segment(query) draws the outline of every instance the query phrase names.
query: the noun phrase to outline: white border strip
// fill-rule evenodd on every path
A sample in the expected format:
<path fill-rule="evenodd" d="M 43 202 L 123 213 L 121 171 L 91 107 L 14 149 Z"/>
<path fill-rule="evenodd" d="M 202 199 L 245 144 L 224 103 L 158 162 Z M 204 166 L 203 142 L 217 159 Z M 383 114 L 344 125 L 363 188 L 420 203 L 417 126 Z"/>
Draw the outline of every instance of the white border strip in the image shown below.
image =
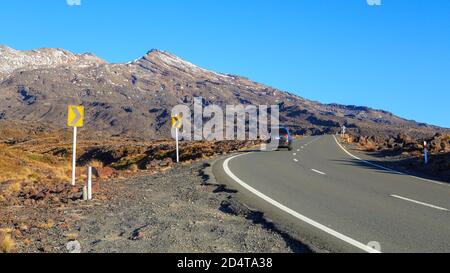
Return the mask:
<path fill-rule="evenodd" d="M 396 195 L 389 195 L 392 197 L 406 201 L 407 201 L 418 204 L 432 208 L 443 211 L 449 211 L 448 209 L 437 206 L 430 204 L 418 201 L 404 197 Z"/>
<path fill-rule="evenodd" d="M 419 177 L 411 175 L 401 172 L 382 166 L 368 161 L 362 159 L 354 155 L 349 152 L 338 142 L 337 138 L 333 135 L 333 137 L 338 146 L 347 154 L 353 158 L 358 160 L 369 165 L 388 171 L 394 174 L 404 175 L 410 177 L 420 180 L 437 184 L 446 186 L 450 186 L 449 184 L 447 184 L 432 180 Z"/>
<path fill-rule="evenodd" d="M 232 173 L 229 167 L 229 162 L 235 158 L 248 154 L 242 154 L 244 155 L 239 155 L 229 158 L 224 161 L 223 166 L 225 173 L 243 187 L 260 198 L 264 200 L 272 205 L 293 216 L 298 219 L 311 225 L 345 242 L 366 252 L 371 253 L 381 253 L 381 252 L 368 246 L 353 239 L 334 230 L 327 227 L 289 208 L 267 196 L 245 183 Z"/>
<path fill-rule="evenodd" d="M 321 175 L 326 175 L 326 173 L 320 171 L 315 169 L 312 169 L 310 170 Z"/>

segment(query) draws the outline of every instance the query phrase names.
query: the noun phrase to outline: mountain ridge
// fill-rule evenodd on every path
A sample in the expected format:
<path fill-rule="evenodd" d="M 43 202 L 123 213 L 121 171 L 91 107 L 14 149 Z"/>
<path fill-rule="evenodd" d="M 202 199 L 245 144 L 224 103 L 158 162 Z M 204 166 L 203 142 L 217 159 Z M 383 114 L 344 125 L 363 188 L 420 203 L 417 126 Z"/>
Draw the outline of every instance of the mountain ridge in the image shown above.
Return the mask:
<path fill-rule="evenodd" d="M 87 107 L 87 128 L 107 131 L 113 135 L 129 134 L 154 138 L 166 138 L 170 136 L 170 110 L 174 105 L 183 104 L 192 105 L 194 97 L 203 97 L 205 105 L 214 104 L 221 106 L 240 104 L 269 105 L 280 105 L 281 122 L 298 134 L 336 133 L 343 124 L 357 134 L 397 134 L 405 131 L 412 134 L 429 135 L 444 129 L 439 127 L 407 120 L 396 116 L 389 112 L 368 107 L 336 104 L 324 104 L 307 99 L 240 76 L 219 73 L 202 68 L 167 51 L 152 49 L 140 58 L 127 63 L 109 63 L 92 54 L 75 54 L 63 49 L 41 49 L 26 51 L 19 51 L 2 46 L 0 50 L 0 120 L 13 120 L 34 122 L 38 121 L 61 127 L 65 125 L 65 115 L 67 104 L 81 104 Z M 15 61 L 12 56 L 18 56 L 19 61 Z M 1 71 L 5 71 L 1 79 Z M 4 52 L 9 52 L 9 57 Z"/>
<path fill-rule="evenodd" d="M 87 66 L 103 64 L 107 62 L 90 53 L 76 54 L 64 49 L 58 48 L 42 48 L 31 50 L 16 50 L 4 45 L 0 45 L 0 79 L 4 78 L 15 71 L 22 70 L 29 70 L 49 67 L 64 66 Z"/>

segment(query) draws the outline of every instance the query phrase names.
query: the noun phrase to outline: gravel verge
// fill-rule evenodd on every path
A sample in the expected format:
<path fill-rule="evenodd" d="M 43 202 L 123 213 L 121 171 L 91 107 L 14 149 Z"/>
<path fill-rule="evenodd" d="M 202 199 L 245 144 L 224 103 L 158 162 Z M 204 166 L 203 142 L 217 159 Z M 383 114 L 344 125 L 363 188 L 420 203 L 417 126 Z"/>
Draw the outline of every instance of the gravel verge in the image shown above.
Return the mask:
<path fill-rule="evenodd" d="M 77 241 L 81 247 L 81 252 L 106 253 L 182 253 L 190 252 L 221 253 L 237 252 L 242 253 L 274 253 L 311 252 L 310 248 L 265 220 L 262 213 L 250 209 L 235 199 L 236 192 L 221 185 L 217 185 L 212 177 L 209 162 L 203 161 L 184 166 L 177 166 L 164 173 L 152 175 L 142 173 L 132 177 L 108 182 L 100 186 L 101 198 L 91 202 L 77 201 L 64 206 L 54 207 L 10 207 L 7 212 L 10 225 L 15 226 L 15 238 L 26 238 L 18 241 L 17 252 L 68 252 L 67 245 L 70 241 Z"/>

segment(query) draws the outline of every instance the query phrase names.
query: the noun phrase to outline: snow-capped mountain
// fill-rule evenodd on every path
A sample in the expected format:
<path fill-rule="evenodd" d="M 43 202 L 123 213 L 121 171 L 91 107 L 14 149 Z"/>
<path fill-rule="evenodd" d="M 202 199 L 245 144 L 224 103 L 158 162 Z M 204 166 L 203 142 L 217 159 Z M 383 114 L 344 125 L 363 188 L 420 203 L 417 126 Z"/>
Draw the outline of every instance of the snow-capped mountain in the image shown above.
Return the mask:
<path fill-rule="evenodd" d="M 0 120 L 17 120 L 65 127 L 65 117 L 68 104 L 83 104 L 86 108 L 86 128 L 112 134 L 126 134 L 149 138 L 164 138 L 169 136 L 170 128 L 170 112 L 172 107 L 178 104 L 193 104 L 193 97 L 203 97 L 205 105 L 215 104 L 220 106 L 242 104 L 265 105 L 280 105 L 281 124 L 288 126 L 295 132 L 304 134 L 334 133 L 339 131 L 342 125 L 357 133 L 372 134 L 391 134 L 395 135 L 399 132 L 407 132 L 412 135 L 417 134 L 432 134 L 441 128 L 403 119 L 388 112 L 362 107 L 314 102 L 269 86 L 252 81 L 244 77 L 219 73 L 201 68 L 170 53 L 158 50 L 152 50 L 139 59 L 126 63 L 110 64 L 91 54 L 76 54 L 60 49 L 42 49 L 27 51 L 21 51 L 2 46 L 0 50 L 0 74 L 4 75 L 0 80 Z"/>
<path fill-rule="evenodd" d="M 34 50 L 16 50 L 6 46 L 0 45 L 0 76 L 6 77 L 5 76 L 15 71 L 22 70 L 31 70 L 40 68 L 44 68 L 62 66 L 73 66 L 88 67 L 88 66 L 104 64 L 105 61 L 91 54 L 75 54 L 62 49 L 54 49 L 46 48 Z"/>

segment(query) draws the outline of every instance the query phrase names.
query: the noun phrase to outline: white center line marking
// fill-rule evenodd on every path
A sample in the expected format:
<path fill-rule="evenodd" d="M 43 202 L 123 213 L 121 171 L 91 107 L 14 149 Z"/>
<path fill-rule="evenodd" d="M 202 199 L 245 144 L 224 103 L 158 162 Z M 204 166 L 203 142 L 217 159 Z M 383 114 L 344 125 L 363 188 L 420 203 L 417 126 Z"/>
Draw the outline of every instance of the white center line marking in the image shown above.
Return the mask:
<path fill-rule="evenodd" d="M 297 149 L 297 152 L 300 152 L 300 149 Z"/>
<path fill-rule="evenodd" d="M 448 209 L 440 207 L 430 204 L 422 202 L 407 198 L 396 195 L 389 195 L 392 197 L 407 201 L 418 204 L 432 208 L 443 211 L 449 211 Z"/>
<path fill-rule="evenodd" d="M 326 173 L 319 171 L 315 169 L 311 169 L 312 171 L 322 175 L 326 175 Z"/>
<path fill-rule="evenodd" d="M 315 221 L 295 211 L 271 198 L 245 183 L 232 172 L 229 167 L 229 162 L 234 159 L 241 156 L 245 155 L 247 154 L 242 154 L 244 155 L 239 155 L 226 159 L 223 164 L 223 167 L 226 174 L 243 187 L 255 195 L 276 207 L 298 219 L 309 224 L 314 227 L 335 237 L 366 252 L 371 253 L 381 253 L 381 251 L 372 248 L 360 242 L 326 226 Z"/>
<path fill-rule="evenodd" d="M 295 162 L 298 162 L 298 159 L 294 159 Z"/>
<path fill-rule="evenodd" d="M 296 156 L 297 154 L 298 153 L 293 153 L 293 156 Z"/>

